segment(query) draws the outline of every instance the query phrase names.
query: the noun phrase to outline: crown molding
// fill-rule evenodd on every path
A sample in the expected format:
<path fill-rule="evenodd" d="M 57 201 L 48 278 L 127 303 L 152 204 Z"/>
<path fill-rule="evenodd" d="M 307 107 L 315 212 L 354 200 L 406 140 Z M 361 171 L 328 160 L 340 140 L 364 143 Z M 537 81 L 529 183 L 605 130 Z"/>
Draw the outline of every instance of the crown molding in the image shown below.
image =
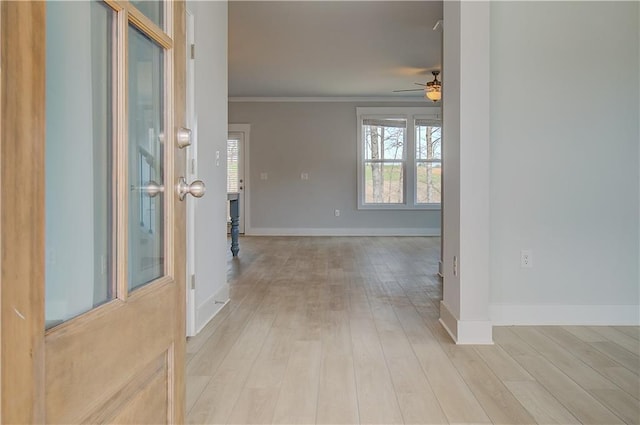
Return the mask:
<path fill-rule="evenodd" d="M 439 106 L 441 102 L 433 102 L 422 97 L 345 97 L 229 97 L 228 102 L 370 102 L 417 103 L 423 103 L 427 106 Z"/>

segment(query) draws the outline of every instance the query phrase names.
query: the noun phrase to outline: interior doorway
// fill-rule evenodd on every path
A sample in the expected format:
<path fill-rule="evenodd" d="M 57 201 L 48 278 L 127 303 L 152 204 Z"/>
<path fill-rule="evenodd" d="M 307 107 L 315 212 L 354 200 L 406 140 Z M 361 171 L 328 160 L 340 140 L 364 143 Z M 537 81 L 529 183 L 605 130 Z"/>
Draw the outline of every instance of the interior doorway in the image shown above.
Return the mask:
<path fill-rule="evenodd" d="M 227 142 L 227 193 L 239 193 L 239 230 L 240 234 L 245 234 L 246 228 L 246 224 L 249 210 L 247 200 L 248 202 L 248 180 L 246 170 L 248 170 L 248 142 L 249 132 L 248 125 L 230 125 Z M 228 223 L 230 223 L 230 216 L 228 210 L 227 215 Z M 230 226 L 227 231 L 230 233 Z"/>

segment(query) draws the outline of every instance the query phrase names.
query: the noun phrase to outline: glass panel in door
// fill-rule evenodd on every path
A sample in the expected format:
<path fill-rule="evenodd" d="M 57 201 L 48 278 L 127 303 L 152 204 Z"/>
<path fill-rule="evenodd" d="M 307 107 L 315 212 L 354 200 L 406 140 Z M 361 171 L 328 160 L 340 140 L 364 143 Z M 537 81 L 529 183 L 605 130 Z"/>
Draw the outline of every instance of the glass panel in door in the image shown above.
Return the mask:
<path fill-rule="evenodd" d="M 45 305 L 46 326 L 49 328 L 102 304 L 114 297 L 113 260 L 113 188 L 112 181 L 113 153 L 112 84 L 114 12 L 100 2 L 48 2 L 46 9 L 46 104 L 45 213 L 46 218 Z"/>
<path fill-rule="evenodd" d="M 153 22 L 161 28 L 164 28 L 164 2 L 159 0 L 131 0 L 131 3 L 141 12 Z"/>
<path fill-rule="evenodd" d="M 131 25 L 129 31 L 129 122 L 129 176 L 130 188 L 128 233 L 129 231 L 129 289 L 136 289 L 164 275 L 165 263 L 164 223 L 165 219 L 164 208 L 164 106 L 163 77 L 164 53 L 162 48 Z"/>

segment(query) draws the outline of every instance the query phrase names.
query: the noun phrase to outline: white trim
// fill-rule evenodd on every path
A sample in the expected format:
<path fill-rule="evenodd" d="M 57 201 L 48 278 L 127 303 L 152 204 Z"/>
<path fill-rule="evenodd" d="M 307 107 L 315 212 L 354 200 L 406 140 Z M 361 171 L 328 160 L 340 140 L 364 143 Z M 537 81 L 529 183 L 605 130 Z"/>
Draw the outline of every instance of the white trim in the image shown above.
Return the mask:
<path fill-rule="evenodd" d="M 442 300 L 440 303 L 440 317 L 439 321 L 452 338 L 457 345 L 493 345 L 492 332 L 492 325 L 491 321 L 485 320 L 458 320 Z"/>
<path fill-rule="evenodd" d="M 419 103 L 424 102 L 432 108 L 434 104 L 439 106 L 440 102 L 434 103 L 433 101 L 427 100 L 422 95 L 419 97 L 407 97 L 403 96 L 387 97 L 229 97 L 228 102 L 364 102 L 392 102 L 415 103 Z"/>
<path fill-rule="evenodd" d="M 494 325 L 579 325 L 603 326 L 624 325 L 640 326 L 640 305 L 526 305 L 504 304 L 491 304 L 490 309 L 490 317 Z"/>
<path fill-rule="evenodd" d="M 251 236 L 435 236 L 440 237 L 440 228 L 246 228 L 246 235 Z"/>
<path fill-rule="evenodd" d="M 196 334 L 200 332 L 230 300 L 229 295 L 229 286 L 226 282 L 217 293 L 210 297 L 199 306 L 198 307 L 196 313 Z"/>
<path fill-rule="evenodd" d="M 234 132 L 235 133 L 243 133 L 244 141 L 243 165 L 244 169 L 244 205 L 240 205 L 240 208 L 243 209 L 244 215 L 244 228 L 245 234 L 250 226 L 250 217 L 251 213 L 250 204 L 250 198 L 249 193 L 251 188 L 250 183 L 250 138 L 251 124 L 228 124 L 228 133 Z"/>
<path fill-rule="evenodd" d="M 397 210 L 420 211 L 440 211 L 443 205 L 434 203 L 424 204 L 420 204 L 414 203 L 413 205 L 409 205 L 405 203 L 400 204 L 366 204 L 358 208 L 358 210 Z"/>
<path fill-rule="evenodd" d="M 193 336 L 197 333 L 196 324 L 196 306 L 195 290 L 191 289 L 191 276 L 196 273 L 195 260 L 195 203 L 192 197 L 188 197 L 186 203 L 186 218 L 185 222 L 186 234 L 186 245 L 185 254 L 186 258 L 185 277 L 186 304 L 185 308 L 186 314 L 186 336 Z M 186 176 L 188 181 L 194 181 L 196 169 L 192 169 L 192 164 L 197 168 L 197 132 L 195 114 L 195 61 L 187 54 L 186 59 L 186 124 L 192 131 L 192 146 L 187 149 L 185 157 L 186 165 Z M 192 12 L 187 8 L 186 12 L 187 51 L 191 44 L 195 44 L 195 18 Z"/>
<path fill-rule="evenodd" d="M 458 338 L 455 344 L 462 345 L 493 345 L 492 332 L 493 326 L 492 322 L 488 320 L 482 321 L 476 321 L 460 320 L 458 323 Z"/>
<path fill-rule="evenodd" d="M 439 322 L 451 337 L 455 343 L 457 340 L 457 320 L 442 299 L 440 302 L 440 315 Z"/>

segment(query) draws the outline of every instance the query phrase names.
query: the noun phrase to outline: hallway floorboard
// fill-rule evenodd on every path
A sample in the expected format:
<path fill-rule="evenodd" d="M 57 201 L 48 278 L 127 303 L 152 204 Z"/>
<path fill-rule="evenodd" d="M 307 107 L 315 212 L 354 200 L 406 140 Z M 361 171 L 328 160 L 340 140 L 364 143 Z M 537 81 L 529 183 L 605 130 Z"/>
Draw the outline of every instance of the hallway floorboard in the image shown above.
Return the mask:
<path fill-rule="evenodd" d="M 463 424 L 578 424 L 640 424 L 640 333 L 636 327 L 495 327 L 493 346 L 455 346 L 438 321 L 442 288 L 437 273 L 440 248 L 440 238 L 412 237 L 242 237 L 240 257 L 228 261 L 231 301 L 187 346 L 187 421 L 191 424 Z"/>

